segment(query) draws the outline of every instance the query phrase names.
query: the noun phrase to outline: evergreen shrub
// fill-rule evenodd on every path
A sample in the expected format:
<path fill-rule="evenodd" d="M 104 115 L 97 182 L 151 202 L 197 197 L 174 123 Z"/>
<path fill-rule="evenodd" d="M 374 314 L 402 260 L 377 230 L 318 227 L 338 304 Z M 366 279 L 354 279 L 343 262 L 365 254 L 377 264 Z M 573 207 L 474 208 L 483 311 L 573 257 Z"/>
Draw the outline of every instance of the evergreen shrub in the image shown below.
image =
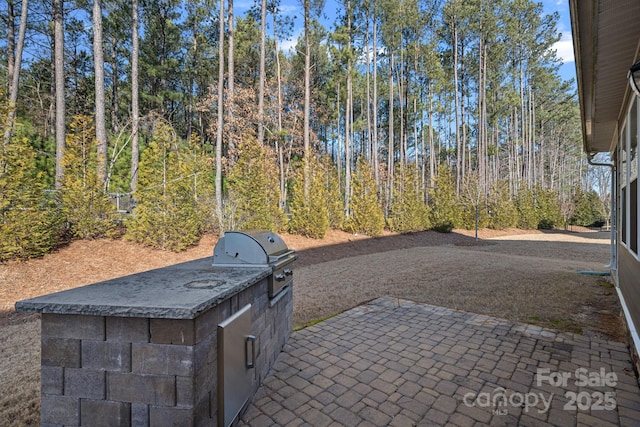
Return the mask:
<path fill-rule="evenodd" d="M 179 251 L 197 243 L 202 235 L 205 224 L 205 219 L 198 206 L 196 194 L 193 183 L 197 168 L 188 146 L 181 144 L 176 137 L 170 125 L 160 119 L 156 124 L 152 140 L 140 159 L 138 185 L 134 195 L 137 205 L 132 214 L 127 220 L 125 238 L 149 246 L 161 249 Z"/>
<path fill-rule="evenodd" d="M 383 211 L 378 198 L 375 180 L 372 169 L 366 160 L 361 157 L 357 162 L 354 176 L 352 182 L 352 196 L 350 206 L 351 213 L 347 219 L 345 227 L 347 231 L 354 233 L 362 233 L 373 237 L 381 235 L 384 230 L 385 221 Z"/>

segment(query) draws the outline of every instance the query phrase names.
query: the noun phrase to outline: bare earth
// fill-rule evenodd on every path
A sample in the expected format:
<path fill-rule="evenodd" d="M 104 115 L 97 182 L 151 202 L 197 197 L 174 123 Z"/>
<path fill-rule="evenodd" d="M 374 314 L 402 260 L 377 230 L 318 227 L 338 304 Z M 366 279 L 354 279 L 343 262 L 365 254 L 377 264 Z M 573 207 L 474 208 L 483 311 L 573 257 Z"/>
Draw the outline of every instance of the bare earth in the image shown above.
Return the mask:
<path fill-rule="evenodd" d="M 298 327 L 385 295 L 454 308 L 589 335 L 601 336 L 620 341 L 625 339 L 619 315 L 620 309 L 615 290 L 603 277 L 582 274 L 578 271 L 602 271 L 609 260 L 609 234 L 582 229 L 572 232 L 547 232 L 515 230 L 497 231 L 481 230 L 478 242 L 473 236 L 474 232 L 463 231 L 447 234 L 425 232 L 402 235 L 388 233 L 376 239 L 332 230 L 322 241 L 283 234 L 288 246 L 297 250 L 300 257 L 295 265 L 294 300 L 294 324 Z M 216 241 L 214 236 L 205 236 L 198 246 L 178 254 L 154 250 L 119 240 L 77 241 L 41 259 L 0 264 L 0 419 L 0 425 L 39 425 L 40 354 L 40 316 L 15 313 L 12 306 L 19 300 L 193 259 L 210 256 Z"/>

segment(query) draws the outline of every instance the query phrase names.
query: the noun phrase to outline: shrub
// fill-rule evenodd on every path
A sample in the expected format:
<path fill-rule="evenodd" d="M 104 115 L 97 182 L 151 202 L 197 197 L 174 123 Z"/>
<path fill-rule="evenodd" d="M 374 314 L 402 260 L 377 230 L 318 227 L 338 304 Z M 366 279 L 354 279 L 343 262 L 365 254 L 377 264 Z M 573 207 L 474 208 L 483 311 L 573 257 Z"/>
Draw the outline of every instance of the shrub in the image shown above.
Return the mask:
<path fill-rule="evenodd" d="M 352 182 L 352 196 L 350 205 L 351 213 L 346 222 L 345 227 L 347 231 L 354 233 L 362 233 L 371 236 L 377 236 L 381 235 L 384 229 L 384 214 L 380 205 L 377 194 L 377 190 L 372 169 L 365 159 L 361 157 L 357 162 L 354 176 Z"/>
<path fill-rule="evenodd" d="M 586 227 L 604 223 L 606 220 L 605 208 L 602 201 L 595 191 L 584 192 L 578 191 L 574 197 L 575 209 L 569 223 Z"/>
<path fill-rule="evenodd" d="M 508 185 L 506 182 L 498 182 L 494 187 L 491 192 L 488 205 L 489 211 L 489 223 L 487 227 L 498 230 L 514 227 L 518 224 L 518 211 L 510 196 Z"/>
<path fill-rule="evenodd" d="M 428 228 L 428 211 L 423 199 L 422 192 L 420 188 L 420 180 L 419 172 L 413 165 L 405 166 L 400 165 L 396 168 L 395 175 L 393 199 L 388 220 L 389 226 L 392 231 L 399 232 L 408 232 L 424 230 Z"/>
<path fill-rule="evenodd" d="M 324 184 L 326 191 L 326 205 L 329 224 L 329 228 L 340 229 L 344 227 L 345 220 L 344 207 L 344 201 L 339 183 L 339 177 L 337 169 L 333 163 L 330 156 L 324 155 L 321 161 L 325 172 L 325 180 Z"/>
<path fill-rule="evenodd" d="M 233 221 L 238 229 L 244 230 L 263 229 L 277 231 L 285 224 L 284 211 L 279 206 L 280 192 L 279 194 L 278 171 L 275 153 L 267 146 L 261 146 L 255 137 L 246 136 L 238 146 L 238 160 L 230 169 L 227 182 L 229 193 L 228 201 L 234 209 L 234 216 Z"/>
<path fill-rule="evenodd" d="M 198 206 L 196 194 L 192 177 L 197 176 L 198 166 L 188 147 L 182 146 L 176 138 L 170 125 L 163 121 L 158 121 L 152 141 L 143 153 L 140 164 L 138 186 L 134 195 L 138 205 L 126 222 L 127 228 L 125 238 L 156 248 L 178 251 L 183 250 L 199 241 L 204 228 L 204 217 Z"/>
<path fill-rule="evenodd" d="M 516 199 L 516 207 L 518 211 L 518 227 L 525 229 L 552 229 L 558 224 L 562 223 L 562 212 L 558 195 L 555 191 L 544 189 L 539 185 L 531 189 L 524 187 L 519 190 Z"/>
<path fill-rule="evenodd" d="M 23 259 L 41 256 L 49 252 L 57 245 L 62 223 L 62 217 L 53 200 L 45 197 L 45 187 L 41 173 L 36 172 L 36 153 L 31 147 L 28 140 L 16 133 L 10 143 L 0 150 L 0 261 L 16 258 Z"/>
<path fill-rule="evenodd" d="M 305 198 L 304 191 L 304 167 L 300 167 L 296 173 L 295 180 L 292 187 L 291 199 L 289 205 L 291 216 L 289 224 L 289 230 L 294 233 L 314 238 L 323 238 L 329 226 L 328 207 L 327 209 L 328 197 L 328 190 L 325 184 L 327 174 L 319 162 L 312 158 L 309 167 L 310 174 L 309 193 L 307 198 Z"/>
<path fill-rule="evenodd" d="M 429 217 L 432 229 L 436 231 L 445 232 L 449 232 L 461 222 L 461 210 L 457 199 L 454 178 L 450 170 L 444 165 L 440 165 L 438 169 L 438 173 L 435 180 L 435 186 L 430 191 L 430 200 Z"/>
<path fill-rule="evenodd" d="M 534 192 L 530 189 L 523 187 L 517 192 L 515 200 L 515 204 L 518 214 L 518 218 L 517 227 L 523 229 L 537 229 L 540 221 L 535 205 L 535 197 Z"/>
<path fill-rule="evenodd" d="M 67 135 L 63 166 L 65 172 L 60 193 L 62 212 L 69 226 L 71 234 L 75 237 L 84 238 L 94 238 L 108 236 L 112 236 L 116 227 L 117 216 L 114 206 L 109 200 L 97 177 L 97 147 L 95 137 L 95 129 L 91 122 L 91 118 L 87 116 L 75 116 L 70 126 L 70 131 Z"/>
<path fill-rule="evenodd" d="M 542 229 L 552 229 L 559 224 L 562 224 L 563 219 L 559 197 L 557 192 L 549 189 L 544 189 L 540 186 L 536 186 L 534 189 L 536 200 L 536 208 L 538 220 L 537 228 Z"/>

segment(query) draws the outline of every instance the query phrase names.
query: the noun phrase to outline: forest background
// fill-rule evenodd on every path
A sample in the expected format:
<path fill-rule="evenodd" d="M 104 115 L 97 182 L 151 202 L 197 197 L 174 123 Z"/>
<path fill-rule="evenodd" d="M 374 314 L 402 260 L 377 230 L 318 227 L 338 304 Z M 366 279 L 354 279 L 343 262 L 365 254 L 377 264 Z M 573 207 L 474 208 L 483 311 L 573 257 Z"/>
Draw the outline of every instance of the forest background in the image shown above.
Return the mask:
<path fill-rule="evenodd" d="M 191 0 L 6 0 L 0 31 L 8 35 L 0 44 L 0 125 L 3 139 L 0 154 L 0 260 L 40 256 L 72 238 L 119 236 L 155 247 L 178 251 L 196 243 L 204 233 L 236 229 L 283 230 L 319 238 L 331 227 L 376 236 L 386 227 L 397 233 L 430 229 L 446 232 L 456 227 L 533 228 L 602 224 L 608 216 L 608 170 L 590 168 L 581 152 L 581 124 L 574 82 L 559 77 L 560 60 L 552 47 L 559 39 L 557 14 L 543 14 L 542 5 L 528 0 L 342 0 L 330 29 L 322 26 L 323 0 L 300 0 L 303 33 L 292 41 L 292 22 L 278 0 L 262 0 L 241 16 L 234 15 L 233 1 Z M 282 45 L 294 41 L 296 47 L 284 52 Z"/>

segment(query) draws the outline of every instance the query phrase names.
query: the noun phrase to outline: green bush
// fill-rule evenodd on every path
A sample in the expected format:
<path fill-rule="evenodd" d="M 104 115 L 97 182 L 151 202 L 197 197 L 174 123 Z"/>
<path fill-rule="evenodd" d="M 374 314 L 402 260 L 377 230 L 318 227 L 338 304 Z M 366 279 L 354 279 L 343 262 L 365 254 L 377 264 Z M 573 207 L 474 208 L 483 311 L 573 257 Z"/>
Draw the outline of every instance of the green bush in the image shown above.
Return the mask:
<path fill-rule="evenodd" d="M 179 144 L 170 125 L 163 121 L 158 121 L 152 141 L 143 153 L 140 164 L 138 184 L 134 197 L 138 203 L 131 216 L 127 219 L 125 239 L 132 240 L 151 247 L 176 251 L 183 250 L 199 241 L 205 226 L 204 216 L 199 207 L 194 179 L 199 170 L 198 163 L 189 147 Z"/>
<path fill-rule="evenodd" d="M 95 137 L 95 129 L 91 122 L 91 118 L 87 116 L 75 116 L 70 126 L 70 131 L 67 135 L 63 165 L 65 173 L 60 191 L 60 198 L 62 212 L 69 226 L 72 236 L 85 239 L 112 236 L 116 228 L 117 214 L 113 205 L 109 200 L 105 192 L 98 182 L 97 171 L 97 147 Z"/>
<path fill-rule="evenodd" d="M 274 231 L 281 229 L 285 223 L 284 213 L 279 206 L 280 192 L 279 194 L 278 170 L 275 153 L 269 146 L 261 146 L 255 137 L 246 136 L 238 146 L 238 160 L 230 169 L 227 182 L 229 192 L 228 203 L 232 208 L 233 216 L 230 220 L 238 230 L 251 230 L 264 229 Z"/>
<path fill-rule="evenodd" d="M 434 187 L 430 191 L 430 196 L 429 217 L 432 229 L 441 232 L 450 232 L 461 223 L 461 209 L 457 198 L 454 178 L 452 172 L 444 165 L 440 165 L 438 169 L 438 173 L 436 177 Z"/>
<path fill-rule="evenodd" d="M 404 233 L 403 232 L 421 231 L 429 228 L 428 217 L 428 210 L 423 200 L 423 196 L 420 186 L 420 179 L 419 172 L 413 165 L 405 166 L 401 166 L 396 167 L 395 175 L 393 199 L 388 220 L 389 227 L 392 231 Z"/>
<path fill-rule="evenodd" d="M 537 229 L 540 221 L 535 204 L 535 193 L 530 189 L 523 187 L 517 192 L 515 200 L 515 204 L 518 214 L 518 220 L 517 227 L 523 229 Z"/>
<path fill-rule="evenodd" d="M 318 161 L 311 159 L 309 167 L 310 177 L 309 191 L 308 198 L 305 198 L 304 191 L 304 165 L 300 167 L 297 171 L 293 185 L 291 197 L 289 204 L 291 214 L 291 218 L 289 224 L 289 230 L 293 233 L 302 235 L 313 238 L 323 238 L 329 226 L 328 207 L 327 209 L 328 197 L 328 190 L 326 186 L 326 172 Z"/>
<path fill-rule="evenodd" d="M 326 190 L 326 205 L 329 224 L 329 227 L 335 229 L 342 229 L 345 223 L 344 202 L 339 182 L 339 177 L 337 169 L 333 163 L 330 156 L 324 155 L 321 160 L 325 173 L 325 181 L 324 185 Z"/>
<path fill-rule="evenodd" d="M 540 186 L 536 186 L 534 190 L 536 198 L 536 206 L 538 221 L 537 229 L 551 229 L 563 223 L 563 219 L 562 212 L 558 193 L 549 189 L 544 189 Z"/>
<path fill-rule="evenodd" d="M 601 199 L 595 191 L 584 192 L 578 191 L 573 199 L 575 205 L 575 209 L 571 218 L 570 219 L 570 224 L 588 227 L 603 223 L 606 221 L 605 207 Z"/>
<path fill-rule="evenodd" d="M 519 214 L 516 206 L 510 196 L 508 183 L 503 181 L 496 184 L 492 190 L 489 199 L 488 207 L 489 209 L 489 222 L 488 227 L 493 229 L 500 230 L 515 227 L 518 223 Z"/>
<path fill-rule="evenodd" d="M 28 140 L 18 134 L 13 137 L 11 142 L 0 150 L 0 261 L 16 258 L 23 259 L 41 256 L 47 253 L 57 246 L 62 223 L 62 217 L 52 198 L 45 197 L 45 187 L 41 173 L 36 173 L 36 153 L 31 147 Z"/>
<path fill-rule="evenodd" d="M 347 231 L 354 233 L 362 233 L 371 236 L 378 236 L 382 234 L 385 225 L 384 216 L 377 194 L 377 190 L 372 169 L 366 160 L 361 157 L 357 162 L 354 176 L 352 182 L 352 195 L 350 207 L 351 213 L 346 222 L 345 227 Z"/>
<path fill-rule="evenodd" d="M 557 225 L 562 223 L 562 213 L 558 194 L 554 191 L 537 186 L 532 189 L 524 187 L 519 190 L 516 199 L 516 207 L 518 211 L 518 227 L 525 229 L 552 229 Z"/>

